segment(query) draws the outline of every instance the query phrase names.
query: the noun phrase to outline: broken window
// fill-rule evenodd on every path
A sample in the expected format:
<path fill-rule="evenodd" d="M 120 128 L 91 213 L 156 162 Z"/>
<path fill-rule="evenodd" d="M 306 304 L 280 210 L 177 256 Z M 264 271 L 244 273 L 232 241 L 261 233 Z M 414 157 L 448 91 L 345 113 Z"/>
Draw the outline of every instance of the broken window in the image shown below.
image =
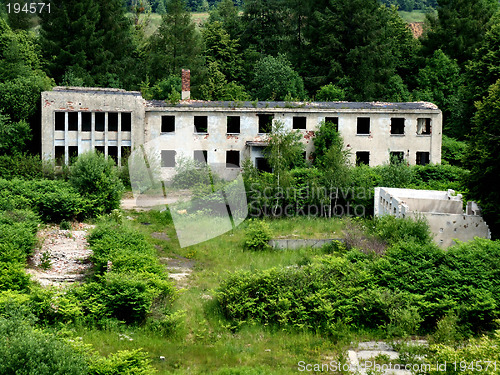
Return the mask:
<path fill-rule="evenodd" d="M 239 168 L 240 164 L 240 152 L 238 151 L 226 151 L 226 168 Z"/>
<path fill-rule="evenodd" d="M 109 112 L 108 115 L 108 131 L 113 132 L 117 132 L 118 130 L 118 113 L 116 112 Z"/>
<path fill-rule="evenodd" d="M 95 131 L 102 132 L 106 131 L 105 130 L 105 113 L 103 112 L 96 112 L 95 115 Z"/>
<path fill-rule="evenodd" d="M 95 146 L 95 150 L 98 154 L 99 153 L 105 154 L 105 147 L 103 146 Z"/>
<path fill-rule="evenodd" d="M 68 130 L 71 131 L 78 131 L 78 112 L 68 112 Z"/>
<path fill-rule="evenodd" d="M 328 122 L 334 125 L 334 130 L 338 132 L 338 128 L 339 118 L 337 117 L 326 117 L 325 120 L 325 122 Z"/>
<path fill-rule="evenodd" d="M 161 166 L 163 167 L 170 168 L 174 168 L 176 164 L 175 158 L 176 154 L 176 150 L 162 150 L 161 153 Z"/>
<path fill-rule="evenodd" d="M 85 132 L 90 132 L 91 130 L 91 113 L 89 112 L 82 112 L 81 116 L 82 118 L 82 131 Z"/>
<path fill-rule="evenodd" d="M 129 146 L 121 146 L 121 166 L 123 166 L 127 165 L 129 156 L 130 156 L 131 152 L 131 147 Z"/>
<path fill-rule="evenodd" d="M 360 151 L 356 152 L 356 164 L 357 166 L 362 165 L 369 165 L 370 152 L 368 151 Z"/>
<path fill-rule="evenodd" d="M 293 129 L 306 129 L 306 117 L 293 117 Z"/>
<path fill-rule="evenodd" d="M 390 131 L 391 135 L 404 135 L 405 121 L 405 119 L 403 118 L 391 118 L 391 129 Z"/>
<path fill-rule="evenodd" d="M 418 118 L 417 121 L 417 134 L 420 135 L 430 135 L 431 133 L 431 119 L 429 118 Z"/>
<path fill-rule="evenodd" d="M 116 165 L 118 165 L 118 147 L 116 146 L 108 146 L 108 156 L 112 158 Z"/>
<path fill-rule="evenodd" d="M 207 151 L 205 150 L 195 150 L 194 153 L 194 157 L 193 157 L 196 162 L 200 164 L 206 164 L 207 162 Z"/>
<path fill-rule="evenodd" d="M 227 116 L 227 133 L 230 134 L 236 134 L 240 133 L 240 116 Z"/>
<path fill-rule="evenodd" d="M 194 121 L 195 133 L 208 133 L 208 117 L 206 116 L 194 116 Z"/>
<path fill-rule="evenodd" d="M 65 147 L 63 146 L 55 146 L 55 163 L 57 166 L 61 166 L 64 164 L 65 160 Z"/>
<path fill-rule="evenodd" d="M 73 164 L 76 160 L 78 156 L 78 146 L 69 146 L 68 149 L 69 159 L 69 163 L 70 165 Z"/>
<path fill-rule="evenodd" d="M 65 112 L 55 112 L 55 131 L 64 131 L 65 129 Z"/>
<path fill-rule="evenodd" d="M 274 115 L 270 114 L 258 114 L 259 129 L 258 130 L 259 133 L 270 133 L 272 130 L 272 121 L 274 117 Z"/>
<path fill-rule="evenodd" d="M 428 152 L 416 152 L 416 164 L 419 165 L 425 165 L 429 164 L 430 160 L 430 153 Z"/>
<path fill-rule="evenodd" d="M 269 164 L 266 158 L 262 157 L 256 157 L 255 160 L 255 164 L 256 168 L 260 171 L 271 173 L 272 173 L 272 169 Z"/>
<path fill-rule="evenodd" d="M 402 163 L 404 160 L 404 151 L 393 151 L 391 152 L 390 153 L 390 163 L 393 164 Z"/>
<path fill-rule="evenodd" d="M 171 115 L 166 115 L 161 117 L 161 133 L 171 133 L 175 132 L 175 116 Z"/>
<path fill-rule="evenodd" d="M 124 132 L 130 132 L 131 130 L 131 113 L 125 112 L 126 113 L 121 113 L 121 131 Z"/>
<path fill-rule="evenodd" d="M 357 134 L 360 135 L 369 135 L 370 133 L 370 118 L 368 117 L 358 117 L 357 120 Z"/>

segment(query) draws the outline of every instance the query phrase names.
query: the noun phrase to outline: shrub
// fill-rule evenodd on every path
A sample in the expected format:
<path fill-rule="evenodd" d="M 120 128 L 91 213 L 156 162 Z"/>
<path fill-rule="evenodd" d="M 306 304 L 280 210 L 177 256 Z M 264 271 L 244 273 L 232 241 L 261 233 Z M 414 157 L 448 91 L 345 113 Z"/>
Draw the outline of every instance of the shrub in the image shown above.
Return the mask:
<path fill-rule="evenodd" d="M 270 248 L 269 241 L 271 238 L 272 234 L 269 226 L 266 222 L 261 220 L 251 219 L 249 222 L 245 235 L 245 248 L 256 251 L 266 250 Z"/>
<path fill-rule="evenodd" d="M 5 179 L 11 179 L 16 178 L 29 180 L 42 178 L 44 175 L 44 165 L 39 156 L 25 154 L 23 155 L 14 155 L 12 156 L 0 155 L 0 178 Z"/>
<path fill-rule="evenodd" d="M 123 185 L 120 180 L 112 158 L 107 158 L 101 153 L 89 152 L 80 155 L 71 168 L 70 179 L 71 184 L 85 197 L 91 202 L 91 206 L 90 211 L 92 215 L 107 213 L 120 207 L 120 202 L 123 190 Z"/>
<path fill-rule="evenodd" d="M 422 218 L 397 218 L 391 215 L 384 215 L 384 216 L 373 219 L 373 225 L 368 225 L 368 233 L 372 234 L 376 236 L 390 244 L 396 243 L 400 241 L 414 241 L 421 244 L 426 244 L 432 242 L 432 236 L 427 221 Z"/>
<path fill-rule="evenodd" d="M 153 375 L 157 372 L 151 364 L 151 360 L 148 358 L 148 354 L 140 349 L 133 350 L 123 350 L 112 354 L 107 357 L 103 357 L 97 356 L 91 361 L 88 375 L 114 375 L 118 374 L 135 375 Z"/>

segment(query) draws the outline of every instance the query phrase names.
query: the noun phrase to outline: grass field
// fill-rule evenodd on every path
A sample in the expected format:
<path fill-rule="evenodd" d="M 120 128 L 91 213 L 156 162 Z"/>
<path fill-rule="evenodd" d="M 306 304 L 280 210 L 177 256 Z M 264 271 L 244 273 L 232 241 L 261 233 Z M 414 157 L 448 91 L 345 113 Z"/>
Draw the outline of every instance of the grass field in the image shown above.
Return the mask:
<path fill-rule="evenodd" d="M 324 253 L 321 249 L 252 252 L 243 250 L 246 222 L 233 231 L 211 240 L 182 250 L 177 243 L 173 226 L 165 224 L 165 215 L 157 211 L 138 213 L 128 211 L 126 215 L 133 217 L 132 225 L 147 236 L 158 249 L 158 257 L 168 257 L 181 256 L 194 261 L 194 268 L 187 287 L 181 290 L 173 308 L 182 316 L 180 325 L 173 335 L 166 337 L 136 328 L 119 328 L 103 331 L 81 328 L 75 332 L 104 355 L 118 350 L 142 348 L 149 353 L 160 374 L 183 374 L 214 373 L 223 368 L 241 368 L 239 374 L 291 374 L 297 372 L 297 363 L 302 360 L 312 363 L 341 359 L 343 350 L 352 341 L 349 335 L 334 340 L 311 332 L 292 332 L 254 325 L 245 326 L 236 331 L 229 329 L 229 325 L 218 312 L 212 299 L 215 290 L 228 273 L 238 270 L 258 270 L 307 262 L 311 257 Z M 338 219 L 319 219 L 294 218 L 279 220 L 269 220 L 274 235 L 281 236 L 292 234 L 309 237 L 314 236 L 329 237 L 342 235 L 343 222 Z M 170 237 L 170 241 L 151 238 L 151 233 L 162 231 Z M 120 339 L 119 333 L 127 334 L 134 341 Z M 164 356 L 166 360 L 159 360 L 160 356 Z"/>
<path fill-rule="evenodd" d="M 419 10 L 416 10 L 411 12 L 403 11 L 398 11 L 398 13 L 401 17 L 406 23 L 420 22 L 424 22 L 425 21 L 427 12 Z"/>

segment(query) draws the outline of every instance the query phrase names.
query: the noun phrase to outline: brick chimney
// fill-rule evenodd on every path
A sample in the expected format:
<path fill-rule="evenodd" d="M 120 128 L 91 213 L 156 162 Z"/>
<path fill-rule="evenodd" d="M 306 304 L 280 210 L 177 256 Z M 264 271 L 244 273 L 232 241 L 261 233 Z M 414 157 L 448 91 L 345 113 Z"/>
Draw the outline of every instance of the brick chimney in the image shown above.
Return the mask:
<path fill-rule="evenodd" d="M 188 69 L 182 69 L 182 92 L 181 96 L 182 100 L 189 100 L 190 98 L 190 70 Z"/>

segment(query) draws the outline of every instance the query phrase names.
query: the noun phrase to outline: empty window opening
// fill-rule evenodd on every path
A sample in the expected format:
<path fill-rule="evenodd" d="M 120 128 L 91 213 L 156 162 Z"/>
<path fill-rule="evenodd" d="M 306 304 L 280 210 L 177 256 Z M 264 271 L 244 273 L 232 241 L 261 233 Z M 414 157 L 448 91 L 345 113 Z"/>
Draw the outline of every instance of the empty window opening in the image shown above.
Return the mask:
<path fill-rule="evenodd" d="M 78 146 L 69 146 L 68 149 L 69 163 L 70 165 L 74 163 L 78 157 Z"/>
<path fill-rule="evenodd" d="M 171 133 L 175 132 L 175 116 L 170 115 L 161 117 L 161 133 Z"/>
<path fill-rule="evenodd" d="M 391 129 L 390 131 L 392 135 L 403 135 L 404 133 L 405 123 L 405 119 L 403 118 L 391 118 Z"/>
<path fill-rule="evenodd" d="M 356 152 L 356 164 L 357 166 L 362 165 L 369 165 L 370 153 L 369 151 L 360 151 Z"/>
<path fill-rule="evenodd" d="M 326 117 L 324 121 L 330 123 L 334 125 L 335 131 L 339 132 L 338 131 L 338 127 L 339 119 L 338 117 Z"/>
<path fill-rule="evenodd" d="M 272 173 L 272 169 L 268 162 L 266 158 L 262 157 L 256 157 L 255 160 L 255 164 L 257 169 L 260 171 L 271 173 Z"/>
<path fill-rule="evenodd" d="M 207 162 L 207 151 L 205 150 L 196 150 L 194 151 L 194 155 L 193 157 L 196 163 L 199 164 L 206 164 Z"/>
<path fill-rule="evenodd" d="M 418 118 L 417 121 L 417 134 L 420 135 L 430 135 L 431 133 L 431 119 L 429 118 Z"/>
<path fill-rule="evenodd" d="M 98 153 L 105 154 L 105 147 L 103 146 L 95 146 L 95 150 L 97 154 Z"/>
<path fill-rule="evenodd" d="M 162 150 L 161 153 L 161 166 L 167 168 L 174 168 L 176 164 L 175 155 L 176 157 L 176 151 L 174 150 Z"/>
<path fill-rule="evenodd" d="M 78 112 L 68 112 L 68 130 L 71 131 L 78 131 Z"/>
<path fill-rule="evenodd" d="M 116 146 L 108 146 L 108 157 L 111 157 L 117 166 L 118 162 L 118 147 Z"/>
<path fill-rule="evenodd" d="M 293 129 L 306 129 L 306 117 L 293 117 Z"/>
<path fill-rule="evenodd" d="M 240 164 L 240 152 L 238 151 L 226 151 L 226 168 L 239 168 Z"/>
<path fill-rule="evenodd" d="M 113 132 L 117 132 L 118 130 L 118 113 L 116 112 L 112 112 L 108 113 L 108 131 Z"/>
<path fill-rule="evenodd" d="M 65 147 L 63 146 L 55 146 L 55 163 L 57 166 L 61 166 L 64 164 L 65 160 Z"/>
<path fill-rule="evenodd" d="M 229 134 L 233 133 L 232 134 L 240 133 L 240 116 L 227 116 L 227 133 Z"/>
<path fill-rule="evenodd" d="M 194 119 L 195 133 L 207 133 L 208 131 L 208 117 L 206 116 L 194 116 Z"/>
<path fill-rule="evenodd" d="M 393 164 L 402 163 L 404 160 L 404 151 L 392 151 L 394 152 L 390 152 L 390 163 Z"/>
<path fill-rule="evenodd" d="M 425 165 L 429 164 L 430 160 L 430 153 L 428 152 L 417 152 L 416 155 L 416 164 L 419 165 Z"/>
<path fill-rule="evenodd" d="M 121 146 L 121 166 L 123 166 L 127 165 L 129 156 L 130 156 L 131 152 L 131 147 L 129 146 Z"/>
<path fill-rule="evenodd" d="M 358 117 L 357 120 L 357 134 L 360 135 L 369 135 L 370 133 L 370 118 L 368 117 Z"/>
<path fill-rule="evenodd" d="M 64 131 L 65 129 L 65 112 L 55 112 L 55 131 Z"/>
<path fill-rule="evenodd" d="M 272 121 L 274 117 L 273 115 L 269 114 L 259 114 L 258 117 L 259 127 L 258 132 L 261 133 L 270 133 L 272 130 Z"/>
<path fill-rule="evenodd" d="M 82 131 L 85 132 L 90 132 L 91 130 L 91 113 L 89 112 L 82 112 L 81 116 L 82 118 Z"/>
<path fill-rule="evenodd" d="M 130 132 L 131 130 L 131 113 L 125 112 L 127 113 L 121 113 L 121 131 L 124 132 Z"/>
<path fill-rule="evenodd" d="M 95 131 L 100 132 L 104 132 L 105 130 L 105 113 L 103 112 L 96 112 L 95 115 Z"/>

